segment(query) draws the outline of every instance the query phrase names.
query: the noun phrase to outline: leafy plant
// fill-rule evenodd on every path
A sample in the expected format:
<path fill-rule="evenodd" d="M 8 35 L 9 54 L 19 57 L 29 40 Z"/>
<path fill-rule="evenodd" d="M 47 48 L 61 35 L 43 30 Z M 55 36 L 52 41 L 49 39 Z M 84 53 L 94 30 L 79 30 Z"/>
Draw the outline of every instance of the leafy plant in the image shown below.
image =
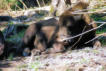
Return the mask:
<path fill-rule="evenodd" d="M 11 53 L 8 58 L 8 60 L 11 60 L 9 61 L 13 60 L 13 53 Z"/>
<path fill-rule="evenodd" d="M 0 9 L 6 9 L 7 10 L 12 9 L 13 10 L 18 9 L 23 7 L 22 3 L 18 0 L 0 0 Z"/>
<path fill-rule="evenodd" d="M 38 71 L 39 67 L 40 67 L 40 63 L 38 62 L 34 62 L 30 64 L 29 67 L 30 68 L 36 70 L 34 71 Z"/>
<path fill-rule="evenodd" d="M 85 59 L 85 58 L 82 58 L 80 62 L 81 64 L 86 63 L 88 63 L 90 61 Z"/>

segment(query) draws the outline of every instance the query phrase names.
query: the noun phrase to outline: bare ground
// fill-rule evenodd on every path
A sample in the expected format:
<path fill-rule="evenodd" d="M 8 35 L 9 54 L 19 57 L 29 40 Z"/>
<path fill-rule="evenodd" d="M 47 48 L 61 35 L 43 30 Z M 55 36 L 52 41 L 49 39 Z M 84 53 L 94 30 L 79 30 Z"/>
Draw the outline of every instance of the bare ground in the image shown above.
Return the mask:
<path fill-rule="evenodd" d="M 1 69 L 0 71 L 106 71 L 106 47 L 96 48 L 97 49 L 91 48 L 87 48 L 89 47 L 82 49 L 78 50 L 74 50 L 68 51 L 64 53 L 48 54 L 38 56 L 21 58 L 15 58 L 14 61 L 0 61 L 0 69 Z"/>

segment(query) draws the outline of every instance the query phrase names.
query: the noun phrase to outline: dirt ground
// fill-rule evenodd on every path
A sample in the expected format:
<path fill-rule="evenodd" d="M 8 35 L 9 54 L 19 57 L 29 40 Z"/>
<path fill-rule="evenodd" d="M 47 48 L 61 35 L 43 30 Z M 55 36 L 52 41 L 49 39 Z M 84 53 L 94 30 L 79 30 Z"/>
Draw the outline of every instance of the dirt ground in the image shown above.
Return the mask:
<path fill-rule="evenodd" d="M 64 53 L 48 54 L 36 56 L 32 56 L 23 58 L 16 58 L 12 61 L 0 61 L 0 71 L 106 71 L 106 47 L 95 48 L 91 48 L 87 47 L 87 48 L 76 50 L 71 50 Z"/>

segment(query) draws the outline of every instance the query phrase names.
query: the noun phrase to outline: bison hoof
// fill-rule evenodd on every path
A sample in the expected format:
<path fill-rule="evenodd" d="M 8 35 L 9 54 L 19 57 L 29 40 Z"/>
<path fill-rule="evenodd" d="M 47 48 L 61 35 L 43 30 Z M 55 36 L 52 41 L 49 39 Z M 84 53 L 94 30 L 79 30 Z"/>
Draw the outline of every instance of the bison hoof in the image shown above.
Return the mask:
<path fill-rule="evenodd" d="M 36 56 L 36 55 L 40 55 L 41 54 L 41 50 L 37 49 L 33 49 L 31 52 L 31 55 Z"/>

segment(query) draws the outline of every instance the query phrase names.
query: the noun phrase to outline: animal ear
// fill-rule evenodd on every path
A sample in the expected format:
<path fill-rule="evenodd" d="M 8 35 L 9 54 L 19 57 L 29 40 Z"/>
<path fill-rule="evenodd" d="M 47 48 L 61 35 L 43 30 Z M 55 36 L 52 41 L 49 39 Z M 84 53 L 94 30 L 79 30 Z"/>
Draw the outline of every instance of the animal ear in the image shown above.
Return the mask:
<path fill-rule="evenodd" d="M 92 20 L 88 14 L 83 14 L 82 18 L 83 18 L 88 25 L 90 24 Z"/>
<path fill-rule="evenodd" d="M 91 25 L 91 23 L 93 27 L 97 27 L 96 23 L 93 21 L 93 18 L 92 20 L 88 14 L 83 14 L 83 17 L 82 17 L 84 21 L 85 19 L 86 25 Z"/>

